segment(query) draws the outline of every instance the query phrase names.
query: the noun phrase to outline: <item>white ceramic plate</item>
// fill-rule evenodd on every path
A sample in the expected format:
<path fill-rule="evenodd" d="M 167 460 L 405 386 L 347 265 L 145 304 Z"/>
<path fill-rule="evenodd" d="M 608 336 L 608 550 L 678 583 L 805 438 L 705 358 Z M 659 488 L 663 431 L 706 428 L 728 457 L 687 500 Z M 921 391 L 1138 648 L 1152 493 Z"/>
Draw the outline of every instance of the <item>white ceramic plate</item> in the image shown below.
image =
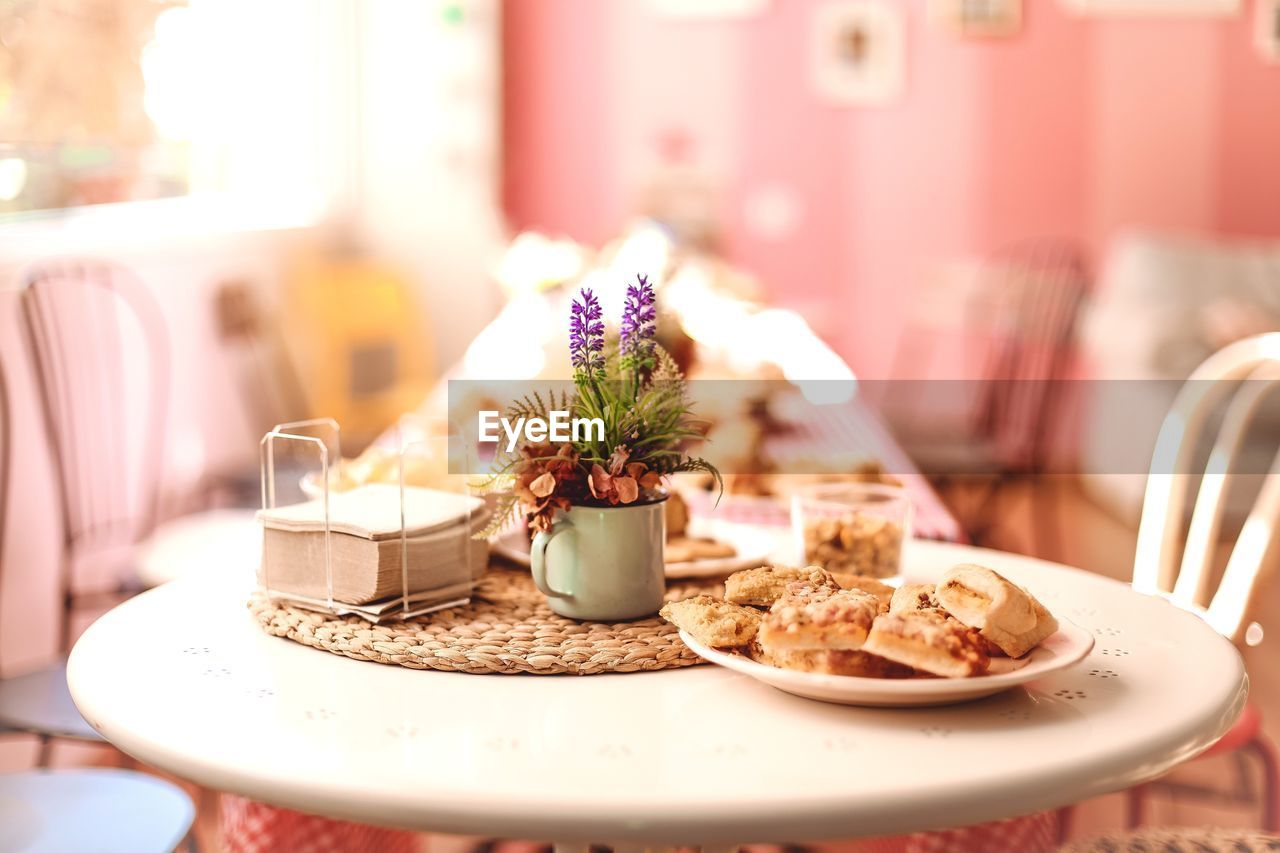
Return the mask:
<path fill-rule="evenodd" d="M 707 558 L 684 562 L 666 564 L 665 573 L 668 578 L 722 577 L 744 568 L 753 568 L 768 564 L 770 556 L 776 547 L 775 535 L 769 532 L 740 526 L 730 534 L 720 533 L 710 538 L 733 546 L 736 553 L 729 557 Z M 491 552 L 527 568 L 530 563 L 530 543 L 526 532 L 518 527 L 497 535 L 491 542 Z"/>
<path fill-rule="evenodd" d="M 784 669 L 756 662 L 741 654 L 713 649 L 700 643 L 682 629 L 680 636 L 694 652 L 705 659 L 795 695 L 838 704 L 890 707 L 924 706 L 950 704 L 982 698 L 1071 667 L 1088 655 L 1095 642 L 1089 632 L 1059 616 L 1060 629 L 1025 657 L 1021 666 L 1010 671 L 969 678 L 884 679 L 810 673 Z"/>

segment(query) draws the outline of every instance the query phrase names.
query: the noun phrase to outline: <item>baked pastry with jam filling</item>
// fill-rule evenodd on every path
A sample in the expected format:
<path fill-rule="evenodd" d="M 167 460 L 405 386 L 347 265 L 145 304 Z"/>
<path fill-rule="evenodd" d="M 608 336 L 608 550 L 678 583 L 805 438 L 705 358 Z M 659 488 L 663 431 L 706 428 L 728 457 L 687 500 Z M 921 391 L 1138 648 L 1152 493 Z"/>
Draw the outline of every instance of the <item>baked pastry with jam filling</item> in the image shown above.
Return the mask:
<path fill-rule="evenodd" d="M 979 633 L 955 620 L 935 613 L 912 612 L 884 615 L 876 620 L 863 646 L 864 651 L 933 675 L 952 678 L 977 676 L 985 673 L 990 661 L 985 642 Z"/>
<path fill-rule="evenodd" d="M 856 590 L 842 590 L 834 587 L 792 583 L 782 597 L 775 602 L 761 623 L 759 637 L 762 646 L 771 653 L 793 649 L 820 649 L 857 650 L 862 646 L 875 619 L 880 612 L 880 602 L 875 596 Z"/>
<path fill-rule="evenodd" d="M 947 612 L 964 624 L 980 631 L 982 636 L 1012 658 L 1020 658 L 1059 629 L 1058 622 L 1047 609 L 1030 593 L 988 568 L 973 564 L 960 564 L 947 571 L 935 588 L 937 600 Z"/>

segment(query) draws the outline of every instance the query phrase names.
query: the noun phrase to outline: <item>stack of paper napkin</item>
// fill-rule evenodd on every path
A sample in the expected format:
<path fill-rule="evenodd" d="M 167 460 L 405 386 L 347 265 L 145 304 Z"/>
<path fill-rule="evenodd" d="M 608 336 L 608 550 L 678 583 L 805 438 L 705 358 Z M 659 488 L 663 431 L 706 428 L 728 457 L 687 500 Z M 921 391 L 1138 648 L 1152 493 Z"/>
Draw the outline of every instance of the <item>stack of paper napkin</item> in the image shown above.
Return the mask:
<path fill-rule="evenodd" d="M 328 538 L 325 532 L 325 516 L 323 499 L 258 511 L 263 528 L 263 562 L 259 580 L 276 595 L 291 599 L 304 606 L 325 606 L 329 593 L 326 565 L 326 537 L 332 574 L 332 599 L 373 620 L 384 614 L 400 615 L 405 590 L 417 610 L 429 609 L 440 601 L 466 598 L 476 577 L 485 567 L 488 543 L 471 538 L 486 523 L 488 512 L 481 498 L 418 487 L 405 487 L 403 507 L 399 485 L 376 483 L 329 495 Z M 402 528 L 407 554 L 407 572 L 402 572 Z"/>

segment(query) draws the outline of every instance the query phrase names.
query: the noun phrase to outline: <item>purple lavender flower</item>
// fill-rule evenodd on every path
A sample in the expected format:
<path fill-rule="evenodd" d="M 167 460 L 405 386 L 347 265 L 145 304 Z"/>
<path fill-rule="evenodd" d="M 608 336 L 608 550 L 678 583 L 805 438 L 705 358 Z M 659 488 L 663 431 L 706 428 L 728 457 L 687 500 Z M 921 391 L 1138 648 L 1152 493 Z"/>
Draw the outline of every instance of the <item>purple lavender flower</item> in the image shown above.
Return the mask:
<path fill-rule="evenodd" d="M 644 275 L 638 275 L 636 285 L 628 285 L 620 333 L 620 351 L 622 366 L 626 369 L 639 369 L 653 366 L 654 338 L 656 331 L 656 295 L 653 287 Z"/>
<path fill-rule="evenodd" d="M 569 348 L 576 379 L 603 379 L 605 375 L 603 350 L 604 344 L 604 327 L 600 303 L 590 288 L 582 288 L 579 298 L 573 300 L 571 307 Z"/>

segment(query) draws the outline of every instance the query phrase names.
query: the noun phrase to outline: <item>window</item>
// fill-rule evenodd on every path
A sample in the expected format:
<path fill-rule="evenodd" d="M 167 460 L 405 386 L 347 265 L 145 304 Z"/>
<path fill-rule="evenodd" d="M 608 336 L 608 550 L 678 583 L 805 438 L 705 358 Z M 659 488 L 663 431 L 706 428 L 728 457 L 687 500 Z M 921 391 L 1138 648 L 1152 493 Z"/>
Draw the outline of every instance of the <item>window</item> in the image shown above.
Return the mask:
<path fill-rule="evenodd" d="M 344 187 L 348 129 L 343 125 L 353 99 L 348 48 L 352 6 L 349 2 L 317 3 L 306 0 L 193 0 L 182 4 L 160 0 L 18 0 L 0 6 L 0 207 L 0 214 L 189 195 L 228 194 L 316 209 Z"/>

